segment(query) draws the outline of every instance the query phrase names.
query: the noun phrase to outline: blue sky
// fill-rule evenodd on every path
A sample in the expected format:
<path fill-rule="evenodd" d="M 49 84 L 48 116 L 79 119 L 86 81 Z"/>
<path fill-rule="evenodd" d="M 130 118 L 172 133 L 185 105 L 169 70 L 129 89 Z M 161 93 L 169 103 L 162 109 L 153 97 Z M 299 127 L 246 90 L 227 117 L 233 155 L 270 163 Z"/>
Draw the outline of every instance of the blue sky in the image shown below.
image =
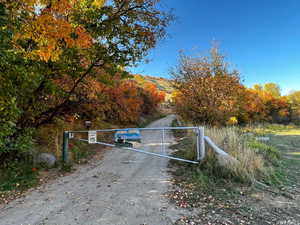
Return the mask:
<path fill-rule="evenodd" d="M 300 89 L 300 0 L 162 0 L 163 4 L 173 9 L 177 19 L 168 29 L 169 37 L 165 40 L 160 42 L 149 54 L 150 63 L 146 64 L 141 64 L 135 68 L 131 68 L 131 72 L 155 76 L 169 77 L 169 71 L 172 66 L 175 66 L 178 61 L 178 54 L 179 50 L 196 53 L 206 52 L 211 46 L 213 40 L 217 41 L 223 54 L 227 55 L 227 60 L 231 63 L 240 71 L 245 84 L 251 86 L 256 83 L 274 82 L 279 84 L 284 95 L 291 90 L 295 90 Z"/>

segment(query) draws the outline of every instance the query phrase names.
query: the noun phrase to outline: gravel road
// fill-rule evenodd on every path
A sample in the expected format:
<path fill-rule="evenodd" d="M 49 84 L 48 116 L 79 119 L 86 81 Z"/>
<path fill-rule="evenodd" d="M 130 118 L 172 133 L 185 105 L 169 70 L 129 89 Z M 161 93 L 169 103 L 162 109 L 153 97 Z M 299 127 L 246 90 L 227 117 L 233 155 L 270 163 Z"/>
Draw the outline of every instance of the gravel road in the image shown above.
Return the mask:
<path fill-rule="evenodd" d="M 71 224 L 90 225 L 164 225 L 172 224 L 182 215 L 187 213 L 169 204 L 164 194 L 170 187 L 170 177 L 167 172 L 167 166 L 168 160 L 126 150 L 120 149 L 110 149 L 105 154 L 103 160 L 93 161 L 87 165 L 78 167 L 78 170 L 71 175 L 59 178 L 29 193 L 24 197 L 16 200 L 4 206 L 0 206 L 0 225 L 67 225 Z M 158 131 L 142 132 L 143 141 L 141 144 L 143 148 L 153 152 L 160 152 L 161 148 L 159 144 L 154 144 L 160 142 L 161 136 Z M 171 115 L 156 121 L 148 126 L 152 127 L 169 126 L 175 116 Z M 174 140 L 170 132 L 166 136 L 166 142 L 171 142 Z"/>

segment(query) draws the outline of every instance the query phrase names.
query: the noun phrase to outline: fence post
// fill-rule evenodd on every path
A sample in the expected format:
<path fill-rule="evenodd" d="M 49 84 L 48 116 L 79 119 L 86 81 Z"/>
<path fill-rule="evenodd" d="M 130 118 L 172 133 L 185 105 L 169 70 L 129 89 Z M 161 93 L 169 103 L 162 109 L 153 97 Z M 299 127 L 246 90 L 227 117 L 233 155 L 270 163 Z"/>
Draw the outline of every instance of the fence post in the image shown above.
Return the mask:
<path fill-rule="evenodd" d="M 199 127 L 198 129 L 197 146 L 197 160 L 200 161 L 204 159 L 205 155 L 205 149 L 204 132 L 204 127 Z"/>
<path fill-rule="evenodd" d="M 162 152 L 165 156 L 166 155 L 165 148 L 165 129 L 162 129 Z"/>
<path fill-rule="evenodd" d="M 68 131 L 64 131 L 63 138 L 63 142 L 62 155 L 62 159 L 63 163 L 68 163 L 68 153 L 69 137 L 69 133 Z"/>

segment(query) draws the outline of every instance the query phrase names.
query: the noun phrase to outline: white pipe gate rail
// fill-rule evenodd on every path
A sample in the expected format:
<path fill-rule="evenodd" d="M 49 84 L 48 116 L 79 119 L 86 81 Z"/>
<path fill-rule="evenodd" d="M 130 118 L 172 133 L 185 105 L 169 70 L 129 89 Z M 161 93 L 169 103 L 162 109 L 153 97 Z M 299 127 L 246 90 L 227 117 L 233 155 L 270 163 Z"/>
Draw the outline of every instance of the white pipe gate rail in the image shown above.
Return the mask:
<path fill-rule="evenodd" d="M 86 133 L 95 135 L 94 137 L 88 137 L 94 139 L 93 143 L 116 148 L 119 148 L 136 152 L 150 155 L 160 157 L 181 161 L 189 163 L 197 164 L 204 159 L 205 155 L 205 144 L 204 127 L 157 127 L 155 128 L 136 128 L 114 129 L 91 130 L 87 131 L 65 131 L 64 133 L 63 144 L 62 159 L 64 163 L 68 163 L 69 160 L 68 153 L 69 140 L 74 138 L 74 134 L 79 133 Z M 97 141 L 97 135 L 96 137 L 95 133 L 100 132 L 110 132 L 127 131 L 130 130 L 137 130 L 141 131 L 148 130 L 162 130 L 162 150 L 163 154 L 154 153 L 152 152 L 148 152 L 144 150 L 131 147 L 121 147 L 113 144 L 102 142 Z M 195 160 L 189 160 L 181 158 L 166 155 L 165 146 L 165 132 L 168 130 L 193 130 L 196 134 L 196 150 L 197 156 Z M 78 140 L 82 141 L 89 142 L 89 139 L 85 139 L 79 138 Z"/>

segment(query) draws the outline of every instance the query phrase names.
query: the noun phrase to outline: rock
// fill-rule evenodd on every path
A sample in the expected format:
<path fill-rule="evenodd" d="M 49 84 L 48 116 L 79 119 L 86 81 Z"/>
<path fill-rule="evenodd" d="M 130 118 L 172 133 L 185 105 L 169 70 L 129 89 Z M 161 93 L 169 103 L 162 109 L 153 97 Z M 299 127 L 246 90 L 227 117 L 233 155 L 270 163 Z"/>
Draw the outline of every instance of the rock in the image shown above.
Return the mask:
<path fill-rule="evenodd" d="M 36 163 L 41 164 L 43 164 L 50 168 L 54 166 L 55 166 L 56 162 L 56 157 L 53 155 L 49 153 L 41 153 L 37 156 L 36 161 Z"/>

